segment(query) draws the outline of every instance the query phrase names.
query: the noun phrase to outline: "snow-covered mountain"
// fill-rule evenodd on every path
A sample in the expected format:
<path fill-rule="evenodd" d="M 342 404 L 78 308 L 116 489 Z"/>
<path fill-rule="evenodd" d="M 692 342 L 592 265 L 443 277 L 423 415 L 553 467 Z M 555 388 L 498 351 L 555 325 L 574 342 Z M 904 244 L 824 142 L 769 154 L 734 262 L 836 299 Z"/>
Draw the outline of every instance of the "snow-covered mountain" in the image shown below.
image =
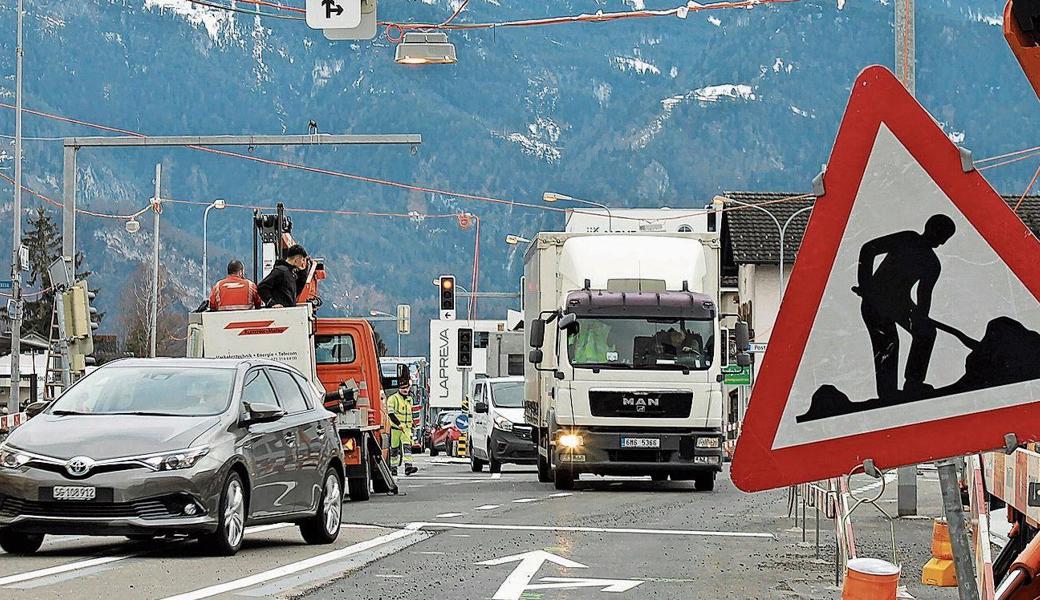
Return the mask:
<path fill-rule="evenodd" d="M 523 252 L 502 242 L 506 234 L 561 228 L 561 214 L 513 205 L 475 201 L 455 194 L 465 193 L 539 205 L 546 189 L 625 206 L 702 207 L 722 190 L 804 191 L 825 161 L 853 78 L 866 64 L 893 64 L 893 6 L 888 0 L 817 0 L 622 22 L 451 33 L 461 62 L 451 67 L 406 68 L 393 64 L 394 45 L 381 36 L 370 42 L 331 42 L 302 23 L 213 10 L 182 0 L 28 0 L 26 47 L 26 107 L 152 134 L 305 133 L 310 119 L 328 133 L 422 133 L 424 142 L 413 154 L 408 147 L 241 149 L 250 155 L 448 191 L 434 194 L 283 168 L 183 149 L 82 151 L 79 192 L 83 207 L 125 215 L 147 204 L 155 162 L 164 163 L 164 197 L 205 202 L 220 197 L 236 204 L 394 213 L 449 214 L 465 210 L 481 216 L 480 289 L 515 290 Z M 951 135 L 981 157 L 1035 145 L 1040 137 L 1037 101 L 1003 42 L 997 0 L 937 0 L 918 4 L 918 95 Z M 297 234 L 313 253 L 325 256 L 331 272 L 326 288 L 327 314 L 392 309 L 397 302 L 412 302 L 417 320 L 434 315 L 432 277 L 450 271 L 469 281 L 475 234 L 447 218 L 400 218 L 296 213 Z M 80 240 L 110 316 L 118 305 L 120 283 L 149 252 L 148 226 L 132 237 L 118 220 L 80 217 Z M 497 21 L 591 12 L 675 7 L 681 0 L 472 0 L 459 21 Z M 163 257 L 193 306 L 201 293 L 201 206 L 172 205 L 164 212 Z M 38 192 L 60 199 L 61 143 L 46 138 L 104 133 L 77 125 L 26 116 L 26 146 L 27 183 Z M 210 274 L 233 255 L 250 260 L 250 211 L 232 208 L 210 214 Z M 382 0 L 381 20 L 436 22 L 448 16 L 460 0 Z M 14 2 L 0 6 L 0 101 L 14 103 Z M 1020 193 L 1036 166 L 1028 161 L 986 173 L 998 189 Z M 426 337 L 421 328 L 405 342 L 409 352 L 423 352 Z M 484 302 L 481 316 L 504 314 L 507 303 Z M 14 130 L 11 111 L 0 111 L 5 136 Z M 11 222 L 8 190 L 0 219 Z"/>

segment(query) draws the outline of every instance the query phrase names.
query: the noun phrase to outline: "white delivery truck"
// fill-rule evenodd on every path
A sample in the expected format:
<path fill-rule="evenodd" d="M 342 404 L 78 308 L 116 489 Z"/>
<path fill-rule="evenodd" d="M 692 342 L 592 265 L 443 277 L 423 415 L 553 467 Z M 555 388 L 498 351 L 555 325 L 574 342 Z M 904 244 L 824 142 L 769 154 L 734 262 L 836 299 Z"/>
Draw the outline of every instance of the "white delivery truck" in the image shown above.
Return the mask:
<path fill-rule="evenodd" d="M 580 473 L 649 475 L 655 480 L 694 480 L 697 490 L 713 490 L 716 475 L 722 468 L 723 404 L 718 304 L 719 282 L 719 239 L 717 233 L 541 233 L 532 241 L 525 258 L 525 323 L 531 350 L 525 373 L 525 420 L 534 428 L 540 481 L 554 481 L 557 489 L 570 489 Z"/>

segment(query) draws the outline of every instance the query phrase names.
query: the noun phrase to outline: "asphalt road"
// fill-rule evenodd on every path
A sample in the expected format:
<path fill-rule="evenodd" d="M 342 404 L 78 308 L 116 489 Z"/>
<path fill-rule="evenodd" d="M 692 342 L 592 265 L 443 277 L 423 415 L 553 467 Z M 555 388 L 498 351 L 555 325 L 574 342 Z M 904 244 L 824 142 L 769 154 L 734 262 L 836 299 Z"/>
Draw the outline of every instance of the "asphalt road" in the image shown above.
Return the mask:
<path fill-rule="evenodd" d="M 503 474 L 471 473 L 467 463 L 420 457 L 420 473 L 402 480 L 403 495 L 344 505 L 345 528 L 334 546 L 306 546 L 293 526 L 274 526 L 248 532 L 243 550 L 234 558 L 212 558 L 193 542 L 130 543 L 119 538 L 51 537 L 37 556 L 26 558 L 0 555 L 0 597 L 12 600 L 55 598 L 119 598 L 176 599 L 289 597 L 316 600 L 339 598 L 477 599 L 684 598 L 770 599 L 775 598 L 836 598 L 829 522 L 822 522 L 820 557 L 816 558 L 814 521 L 810 515 L 805 541 L 787 514 L 787 491 L 748 495 L 735 490 L 723 474 L 714 492 L 694 492 L 692 482 L 654 484 L 649 479 L 591 478 L 567 493 L 537 482 L 533 468 L 506 466 Z"/>

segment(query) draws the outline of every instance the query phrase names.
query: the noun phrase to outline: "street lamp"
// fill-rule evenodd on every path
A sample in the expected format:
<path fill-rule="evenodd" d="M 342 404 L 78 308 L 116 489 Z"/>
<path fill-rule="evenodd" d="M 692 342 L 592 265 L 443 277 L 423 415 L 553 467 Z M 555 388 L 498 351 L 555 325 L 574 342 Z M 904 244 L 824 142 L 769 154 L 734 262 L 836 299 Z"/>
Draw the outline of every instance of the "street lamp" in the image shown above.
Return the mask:
<path fill-rule="evenodd" d="M 125 224 L 125 229 L 128 233 L 133 234 L 137 233 L 140 229 L 140 222 L 132 217 Z"/>
<path fill-rule="evenodd" d="M 784 259 L 786 230 L 796 216 L 804 212 L 812 210 L 813 205 L 810 205 L 794 212 L 785 222 L 781 228 L 780 243 L 780 258 L 781 270 L 783 267 L 783 263 Z M 781 281 L 781 298 L 785 290 L 784 289 L 783 278 Z"/>
<path fill-rule="evenodd" d="M 551 192 L 545 192 L 543 195 L 543 202 L 552 203 L 559 201 L 567 201 L 599 208 L 605 211 L 608 217 L 608 232 L 613 232 L 612 223 L 612 214 L 610 208 L 604 204 L 577 198 L 562 194 Z"/>
<path fill-rule="evenodd" d="M 222 198 L 217 198 L 211 204 L 207 206 L 204 212 L 203 229 L 203 246 L 202 267 L 203 265 L 202 286 L 203 296 L 207 296 L 206 292 L 208 284 L 208 258 L 207 254 L 208 248 L 208 215 L 211 209 L 223 210 L 226 206 L 226 201 Z"/>
<path fill-rule="evenodd" d="M 511 234 L 506 236 L 505 240 L 508 245 L 516 245 L 522 243 L 531 243 L 531 240 L 521 236 Z"/>
<path fill-rule="evenodd" d="M 369 311 L 370 317 L 381 317 L 386 319 L 384 320 L 392 320 L 397 321 L 397 316 L 393 315 L 389 313 L 373 309 Z M 401 356 L 401 334 L 399 326 L 397 329 L 397 356 Z"/>
<path fill-rule="evenodd" d="M 456 47 L 448 41 L 447 34 L 440 32 L 423 33 L 419 32 L 410 32 L 404 34 L 402 41 L 397 47 L 395 55 L 396 64 L 415 65 L 438 64 L 453 64 L 457 63 Z"/>

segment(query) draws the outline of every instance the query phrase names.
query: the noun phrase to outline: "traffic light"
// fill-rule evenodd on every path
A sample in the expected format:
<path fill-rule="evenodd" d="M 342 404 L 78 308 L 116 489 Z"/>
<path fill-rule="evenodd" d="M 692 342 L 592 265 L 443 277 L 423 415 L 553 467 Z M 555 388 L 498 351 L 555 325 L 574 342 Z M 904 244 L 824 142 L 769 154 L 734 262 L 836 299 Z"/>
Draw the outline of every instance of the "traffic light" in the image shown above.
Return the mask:
<path fill-rule="evenodd" d="M 459 367 L 473 367 L 473 330 L 469 328 L 460 328 L 458 331 L 458 358 L 457 363 Z"/>
<path fill-rule="evenodd" d="M 444 275 L 439 278 L 440 295 L 439 300 L 440 311 L 442 320 L 454 320 L 456 312 L 456 300 L 455 277 L 451 275 Z"/>
<path fill-rule="evenodd" d="M 63 293 L 63 308 L 65 324 L 65 335 L 69 341 L 70 368 L 73 373 L 83 373 L 87 364 L 93 364 L 93 359 L 88 357 L 94 352 L 93 337 L 93 330 L 98 329 L 97 316 L 97 309 L 90 305 L 96 294 L 88 290 L 87 281 L 81 281 Z"/>

